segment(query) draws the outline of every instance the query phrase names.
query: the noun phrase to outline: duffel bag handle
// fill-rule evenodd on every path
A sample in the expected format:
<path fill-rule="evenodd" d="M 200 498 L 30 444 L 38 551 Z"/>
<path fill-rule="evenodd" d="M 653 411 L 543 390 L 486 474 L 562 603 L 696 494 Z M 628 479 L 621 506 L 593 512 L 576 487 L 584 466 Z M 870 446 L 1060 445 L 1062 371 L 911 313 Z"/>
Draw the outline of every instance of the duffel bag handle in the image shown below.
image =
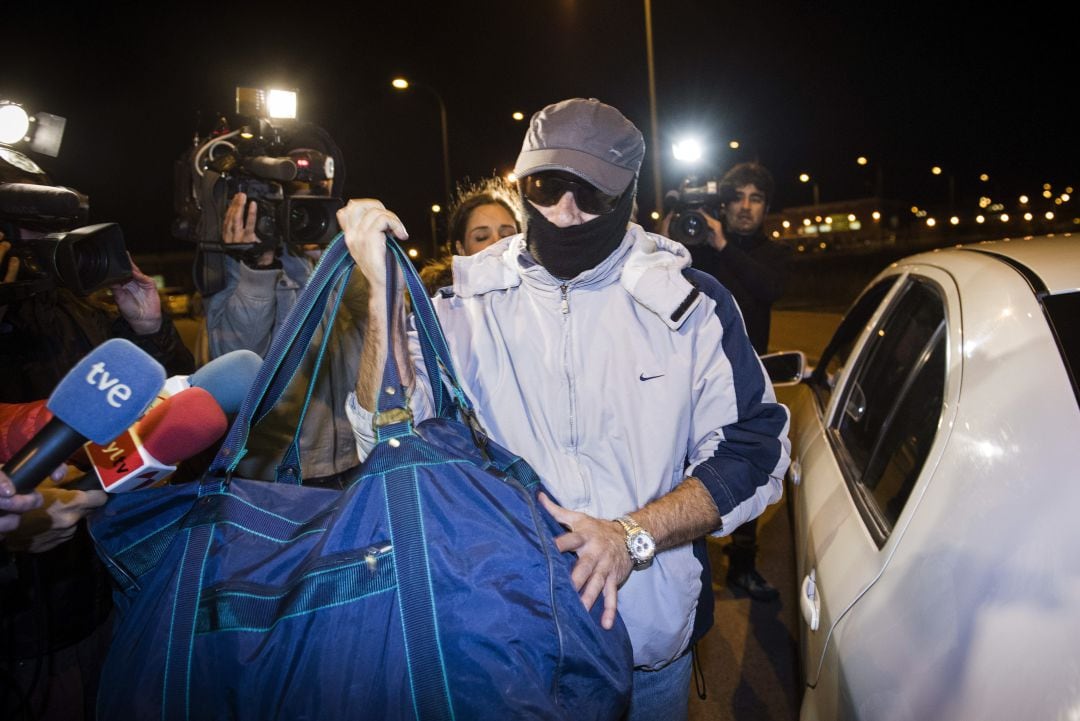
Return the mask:
<path fill-rule="evenodd" d="M 339 233 L 327 247 L 306 286 L 273 339 L 270 348 L 226 438 L 207 473 L 207 478 L 229 478 L 247 452 L 246 447 L 251 428 L 273 408 L 299 369 L 332 298 L 333 304 L 319 351 L 320 356 L 309 384 L 307 398 L 297 424 L 297 431 L 283 465 L 291 460 L 299 467 L 299 429 L 314 387 L 317 375 L 347 282 L 355 265 L 344 241 L 343 233 Z M 393 263 L 388 262 L 388 293 L 394 284 L 393 264 L 402 268 L 412 297 L 420 343 L 434 398 L 436 411 L 442 417 L 452 417 L 458 404 L 466 414 L 471 416 L 471 405 L 459 387 L 446 344 L 430 301 L 411 262 L 394 239 L 387 234 L 388 255 L 393 256 Z M 454 388 L 454 399 L 450 398 L 439 381 L 441 369 L 443 378 Z"/>

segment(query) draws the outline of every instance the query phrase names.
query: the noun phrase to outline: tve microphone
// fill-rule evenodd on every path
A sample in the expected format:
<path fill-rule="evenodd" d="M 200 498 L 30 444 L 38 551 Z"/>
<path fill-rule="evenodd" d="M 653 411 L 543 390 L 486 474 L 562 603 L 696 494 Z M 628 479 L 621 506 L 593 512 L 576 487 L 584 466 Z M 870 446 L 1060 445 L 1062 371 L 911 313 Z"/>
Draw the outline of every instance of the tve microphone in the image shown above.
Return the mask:
<path fill-rule="evenodd" d="M 96 348 L 80 361 L 57 385 L 46 404 L 55 417 L 21 449 L 17 452 L 5 469 L 19 494 L 28 492 L 41 482 L 88 439 L 98 443 L 107 443 L 133 424 L 142 414 L 155 397 L 165 380 L 165 371 L 161 365 L 131 342 L 123 339 L 111 339 Z"/>
<path fill-rule="evenodd" d="M 102 489 L 110 493 L 131 491 L 162 480 L 176 470 L 176 464 L 201 452 L 223 436 L 228 426 L 224 412 L 210 393 L 200 388 L 189 388 L 171 396 L 152 408 L 135 426 L 122 433 L 109 444 L 88 443 L 85 447 Z"/>
<path fill-rule="evenodd" d="M 257 353 L 249 350 L 235 350 L 218 357 L 204 365 L 188 378 L 190 386 L 205 389 L 212 395 L 226 414 L 234 414 L 239 410 L 261 367 L 263 360 Z"/>

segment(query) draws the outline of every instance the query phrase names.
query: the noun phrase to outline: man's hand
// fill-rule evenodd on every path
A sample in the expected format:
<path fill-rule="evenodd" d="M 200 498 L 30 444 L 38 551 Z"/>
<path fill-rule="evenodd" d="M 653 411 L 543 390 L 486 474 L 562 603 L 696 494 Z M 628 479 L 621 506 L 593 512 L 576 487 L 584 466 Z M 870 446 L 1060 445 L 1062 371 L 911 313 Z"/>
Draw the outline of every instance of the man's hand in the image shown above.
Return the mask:
<path fill-rule="evenodd" d="M 0 538 L 18 528 L 22 519 L 22 515 L 39 508 L 43 505 L 43 496 L 35 490 L 29 493 L 17 494 L 14 486 L 9 477 L 4 471 L 0 469 Z M 67 467 L 63 464 L 49 476 L 54 481 L 63 480 Z"/>
<path fill-rule="evenodd" d="M 705 218 L 708 225 L 711 231 L 708 236 L 708 242 L 718 251 L 723 251 L 727 244 L 722 222 L 714 218 L 707 212 L 701 213 Z"/>
<path fill-rule="evenodd" d="M 8 261 L 7 267 L 0 279 L 0 284 L 4 284 L 14 282 L 17 278 L 20 267 L 20 259 L 13 255 Z M 6 259 L 11 248 L 11 243 L 4 239 L 4 235 L 0 231 L 0 268 L 3 268 L 5 259 Z M 2 320 L 7 310 L 7 305 L 0 306 L 0 320 Z"/>
<path fill-rule="evenodd" d="M 160 297 L 153 279 L 142 273 L 128 254 L 132 269 L 132 278 L 124 283 L 110 286 L 120 312 L 138 336 L 155 333 L 161 328 L 162 316 Z"/>
<path fill-rule="evenodd" d="M 38 486 L 37 491 L 43 500 L 42 508 L 23 513 L 18 529 L 5 539 L 8 547 L 14 550 L 35 553 L 48 551 L 73 537 L 80 521 L 95 509 L 105 504 L 109 496 L 102 490 L 85 491 L 70 489 L 58 484 L 56 472 L 47 481 Z"/>
<path fill-rule="evenodd" d="M 258 209 L 257 204 L 253 202 L 248 206 L 246 193 L 238 192 L 231 200 L 226 209 L 222 229 L 222 239 L 224 244 L 256 244 L 260 242 L 255 231 Z M 274 261 L 275 253 L 274 249 L 270 249 L 263 252 L 257 260 L 257 265 L 264 266 L 270 265 Z"/>
<path fill-rule="evenodd" d="M 602 594 L 605 603 L 600 626 L 610 630 L 615 624 L 617 605 L 617 589 L 626 581 L 634 567 L 625 543 L 625 530 L 617 521 L 597 519 L 586 514 L 569 510 L 558 505 L 542 492 L 539 499 L 546 510 L 570 532 L 555 538 L 556 548 L 561 552 L 574 551 L 578 556 L 571 575 L 571 579 L 586 609 L 590 611 L 594 603 Z"/>
<path fill-rule="evenodd" d="M 407 240 L 409 236 L 403 224 L 396 214 L 386 209 L 380 201 L 373 199 L 353 199 L 344 207 L 337 211 L 338 222 L 344 233 L 346 244 L 354 260 L 369 281 L 383 288 L 386 273 L 385 258 L 386 249 L 385 240 L 385 233 L 389 233 L 399 240 Z"/>

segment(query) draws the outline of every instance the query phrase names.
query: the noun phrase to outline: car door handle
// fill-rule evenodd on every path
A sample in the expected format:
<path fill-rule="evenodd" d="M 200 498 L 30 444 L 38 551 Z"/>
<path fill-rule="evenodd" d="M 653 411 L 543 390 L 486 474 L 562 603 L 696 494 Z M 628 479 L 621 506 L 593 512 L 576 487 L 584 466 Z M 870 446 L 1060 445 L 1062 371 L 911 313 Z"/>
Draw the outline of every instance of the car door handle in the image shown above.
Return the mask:
<path fill-rule="evenodd" d="M 797 459 L 792 459 L 790 465 L 789 464 L 788 476 L 790 483 L 794 486 L 799 486 L 801 479 L 801 465 Z"/>
<path fill-rule="evenodd" d="M 808 575 L 804 577 L 801 588 L 800 599 L 800 606 L 803 617 L 808 626 L 811 631 L 815 631 L 818 629 L 820 620 L 820 600 L 816 586 L 816 570 L 812 569 Z"/>

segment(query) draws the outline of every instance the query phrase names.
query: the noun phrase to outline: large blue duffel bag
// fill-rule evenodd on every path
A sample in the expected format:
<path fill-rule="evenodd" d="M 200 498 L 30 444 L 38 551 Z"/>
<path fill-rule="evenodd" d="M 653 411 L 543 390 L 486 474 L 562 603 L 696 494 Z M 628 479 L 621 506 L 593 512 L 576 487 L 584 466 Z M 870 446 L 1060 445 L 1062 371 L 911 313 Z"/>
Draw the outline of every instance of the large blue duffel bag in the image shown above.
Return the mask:
<path fill-rule="evenodd" d="M 448 381 L 434 390 L 438 416 L 413 426 L 392 355 L 387 362 L 378 410 L 377 444 L 346 491 L 242 479 L 234 476 L 252 425 L 270 410 L 297 369 L 325 313 L 331 323 L 353 263 L 340 236 L 328 250 L 271 349 L 237 419 L 205 477 L 198 483 L 150 489 L 113 497 L 89 525 L 100 554 L 118 583 L 118 623 L 101 682 L 97 717 L 104 719 L 617 719 L 624 713 L 631 685 L 632 652 L 621 620 L 608 632 L 599 627 L 600 603 L 587 613 L 569 579 L 574 556 L 557 552 L 552 537 L 564 532 L 537 502 L 541 482 L 523 460 L 484 438 L 458 385 L 436 317 L 407 256 L 388 238 L 388 252 L 406 272 L 429 377 Z M 299 428 L 287 456 L 299 468 Z M 330 330 L 312 348 L 322 354 Z"/>

